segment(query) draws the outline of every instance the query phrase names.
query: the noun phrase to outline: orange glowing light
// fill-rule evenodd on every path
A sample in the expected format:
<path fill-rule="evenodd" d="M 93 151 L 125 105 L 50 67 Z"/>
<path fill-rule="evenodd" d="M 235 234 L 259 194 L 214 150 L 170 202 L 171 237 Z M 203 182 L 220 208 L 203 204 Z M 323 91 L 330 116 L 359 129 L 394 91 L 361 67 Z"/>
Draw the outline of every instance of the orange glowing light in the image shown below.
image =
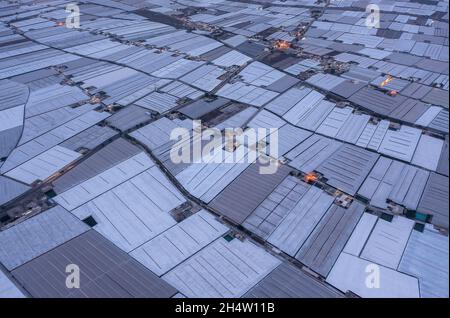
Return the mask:
<path fill-rule="evenodd" d="M 59 26 L 63 26 L 66 24 L 63 22 L 57 22 L 57 25 Z"/>
<path fill-rule="evenodd" d="M 387 78 L 381 82 L 380 87 L 383 87 L 393 80 L 393 77 L 391 75 L 387 75 Z"/>
<path fill-rule="evenodd" d="M 288 41 L 282 40 L 276 40 L 274 44 L 274 48 L 282 50 L 288 49 L 292 46 L 291 45 Z"/>
<path fill-rule="evenodd" d="M 317 181 L 317 175 L 313 172 L 311 172 L 309 173 L 304 176 L 304 180 L 309 183 L 311 183 Z"/>
<path fill-rule="evenodd" d="M 397 95 L 398 92 L 395 90 L 391 90 L 389 93 L 389 95 L 393 96 Z"/>

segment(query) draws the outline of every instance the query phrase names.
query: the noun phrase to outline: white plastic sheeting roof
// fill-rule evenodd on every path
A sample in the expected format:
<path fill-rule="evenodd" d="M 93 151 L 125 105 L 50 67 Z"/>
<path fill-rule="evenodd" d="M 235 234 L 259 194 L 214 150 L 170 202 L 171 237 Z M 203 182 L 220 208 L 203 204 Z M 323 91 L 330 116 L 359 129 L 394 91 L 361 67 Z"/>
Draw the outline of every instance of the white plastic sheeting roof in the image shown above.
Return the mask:
<path fill-rule="evenodd" d="M 373 229 L 369 237 L 361 254 L 361 258 L 362 258 L 393 269 L 397 269 L 414 225 L 414 221 L 399 216 L 395 216 L 391 222 L 386 221 L 380 218 Z"/>
<path fill-rule="evenodd" d="M 45 180 L 63 168 L 67 166 L 79 158 L 81 154 L 60 146 L 54 146 L 54 147 L 40 154 L 7 172 L 6 175 L 12 178 L 16 179 L 25 183 L 30 184 L 37 180 Z"/>
<path fill-rule="evenodd" d="M 420 296 L 419 291 L 419 284 L 417 278 L 404 274 L 383 266 L 378 266 L 380 282 L 379 288 L 371 288 L 366 285 L 368 274 L 368 269 L 372 270 L 372 263 L 344 252 L 338 258 L 326 280 L 330 284 L 337 288 L 343 292 L 351 291 L 361 297 L 370 298 L 417 298 Z"/>
<path fill-rule="evenodd" d="M 148 268 L 153 272 L 160 276 L 164 274 L 202 249 L 228 231 L 227 227 L 215 219 L 213 215 L 203 210 L 202 210 L 180 222 L 158 236 L 134 250 L 129 254 Z"/>
<path fill-rule="evenodd" d="M 0 298 L 22 298 L 26 296 L 14 285 L 14 284 L 1 270 L 0 273 Z"/>
<path fill-rule="evenodd" d="M 55 197 L 55 201 L 70 211 L 89 201 L 124 182 L 129 179 L 137 175 L 154 166 L 153 161 L 144 153 L 142 152 L 122 162 L 71 188 Z"/>
<path fill-rule="evenodd" d="M 399 271 L 415 276 L 419 279 L 421 297 L 449 297 L 448 281 L 449 277 L 449 241 L 448 236 L 443 235 L 437 231 L 433 229 L 431 225 L 427 225 L 422 233 L 417 231 L 412 231 L 411 235 L 399 266 Z"/>
<path fill-rule="evenodd" d="M 192 298 L 212 298 L 223 297 L 232 298 L 239 297 L 243 295 L 281 263 L 281 261 L 248 240 L 242 242 L 236 238 L 229 242 L 222 238 L 220 238 L 198 253 L 163 276 L 163 278 L 185 295 Z"/>

